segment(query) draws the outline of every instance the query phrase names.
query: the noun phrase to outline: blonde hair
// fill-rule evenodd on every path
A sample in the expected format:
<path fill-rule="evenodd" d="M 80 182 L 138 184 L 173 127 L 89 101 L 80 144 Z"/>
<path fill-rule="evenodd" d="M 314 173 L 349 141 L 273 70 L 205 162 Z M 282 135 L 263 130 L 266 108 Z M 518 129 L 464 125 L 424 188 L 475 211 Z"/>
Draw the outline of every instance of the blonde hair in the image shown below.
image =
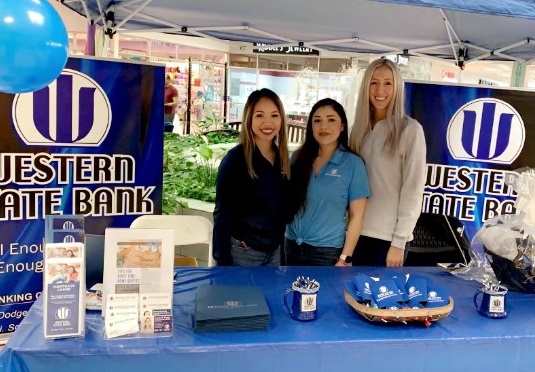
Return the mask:
<path fill-rule="evenodd" d="M 398 148 L 400 137 L 406 122 L 406 116 L 404 108 L 404 86 L 402 77 L 396 65 L 391 61 L 385 58 L 381 58 L 374 61 L 369 65 L 364 74 L 360 88 L 356 105 L 354 124 L 351 131 L 350 140 L 350 146 L 352 150 L 359 154 L 361 149 L 363 139 L 372 128 L 373 111 L 373 107 L 370 102 L 369 89 L 372 76 L 375 71 L 378 67 L 385 66 L 389 67 L 393 74 L 393 83 L 394 93 L 387 110 L 386 122 L 388 126 L 388 135 L 385 144 L 385 148 L 390 156 L 394 156 Z"/>
<path fill-rule="evenodd" d="M 290 171 L 289 154 L 287 142 L 287 135 L 286 116 L 282 102 L 276 93 L 266 88 L 254 91 L 250 94 L 244 107 L 242 122 L 242 127 L 239 139 L 244 148 L 246 164 L 249 176 L 253 179 L 258 177 L 253 166 L 253 153 L 256 145 L 254 139 L 254 134 L 252 128 L 252 121 L 254 109 L 257 103 L 263 98 L 270 99 L 276 106 L 279 112 L 281 119 L 281 127 L 279 133 L 275 138 L 279 151 L 280 164 L 282 173 L 289 179 L 290 177 Z"/>

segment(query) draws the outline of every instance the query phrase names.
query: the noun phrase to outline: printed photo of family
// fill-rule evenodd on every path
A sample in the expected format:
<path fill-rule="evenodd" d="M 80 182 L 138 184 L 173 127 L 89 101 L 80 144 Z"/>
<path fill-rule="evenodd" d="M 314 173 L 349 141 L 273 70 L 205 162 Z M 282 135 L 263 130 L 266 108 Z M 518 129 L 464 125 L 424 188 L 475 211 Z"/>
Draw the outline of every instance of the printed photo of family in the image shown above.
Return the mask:
<path fill-rule="evenodd" d="M 80 263 L 69 264 L 65 263 L 56 263 L 54 264 L 49 264 L 47 273 L 49 278 L 48 282 L 54 284 L 74 282 L 79 282 Z"/>
<path fill-rule="evenodd" d="M 57 247 L 48 243 L 46 249 L 47 254 L 47 258 L 69 258 L 80 257 L 80 250 L 79 246 L 75 245 L 70 245 Z"/>

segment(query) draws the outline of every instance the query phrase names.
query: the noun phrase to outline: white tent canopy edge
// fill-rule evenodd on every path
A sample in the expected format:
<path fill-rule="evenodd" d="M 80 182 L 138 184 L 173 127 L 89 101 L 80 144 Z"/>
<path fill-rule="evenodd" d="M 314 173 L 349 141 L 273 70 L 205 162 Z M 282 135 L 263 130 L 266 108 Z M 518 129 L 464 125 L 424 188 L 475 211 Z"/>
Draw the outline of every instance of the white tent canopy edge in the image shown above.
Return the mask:
<path fill-rule="evenodd" d="M 296 46 L 309 47 L 346 57 L 365 55 L 403 54 L 453 62 L 459 65 L 479 60 L 508 60 L 527 65 L 535 61 L 535 46 L 531 41 L 535 36 L 535 4 L 528 0 L 510 0 L 506 2 L 494 0 L 382 0 L 331 0 L 327 2 L 319 0 L 272 0 L 268 2 L 257 0 L 237 0 L 230 3 L 207 0 L 114 0 L 65 0 L 65 5 L 86 16 L 89 21 L 103 25 L 109 35 L 125 32 L 131 33 L 151 31 L 203 37 L 224 42 L 243 51 L 251 51 L 255 43 L 265 43 L 271 46 Z"/>

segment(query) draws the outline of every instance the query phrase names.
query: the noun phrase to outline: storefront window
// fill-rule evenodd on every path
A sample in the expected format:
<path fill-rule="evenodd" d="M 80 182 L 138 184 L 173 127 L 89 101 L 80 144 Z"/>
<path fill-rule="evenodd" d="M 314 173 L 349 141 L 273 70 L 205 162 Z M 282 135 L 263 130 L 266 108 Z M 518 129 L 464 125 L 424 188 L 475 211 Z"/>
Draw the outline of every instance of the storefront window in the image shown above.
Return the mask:
<path fill-rule="evenodd" d="M 353 108 L 356 94 L 355 89 L 355 79 L 357 75 L 354 71 L 349 69 L 342 73 L 323 73 L 311 68 L 306 68 L 300 71 L 286 71 L 238 68 L 232 67 L 229 71 L 229 108 L 227 116 L 227 121 L 241 121 L 244 105 L 249 94 L 256 89 L 267 88 L 272 90 L 279 95 L 284 105 L 289 122 L 304 125 L 311 107 L 320 99 L 329 97 L 338 101 L 344 105 L 350 104 Z"/>
<path fill-rule="evenodd" d="M 119 58 L 127 60 L 144 61 L 149 61 L 149 46 L 148 41 L 144 39 L 139 39 L 126 37 L 119 39 L 119 50 L 118 52 Z"/>
<path fill-rule="evenodd" d="M 208 124 L 214 124 L 215 128 L 216 121 L 224 117 L 225 65 L 202 61 L 192 61 L 191 66 L 191 109 L 190 114 L 191 122 L 197 125 L 202 121 Z"/>
<path fill-rule="evenodd" d="M 513 62 L 507 61 L 479 61 L 471 63 L 467 63 L 465 68 L 462 74 L 462 78 L 461 82 L 467 84 L 487 85 L 490 86 L 492 85 L 506 87 L 510 86 Z"/>
<path fill-rule="evenodd" d="M 229 97 L 227 119 L 230 122 L 242 120 L 243 110 L 247 98 L 253 91 L 257 89 L 257 70 L 248 68 L 229 68 L 228 93 Z"/>
<path fill-rule="evenodd" d="M 288 70 L 288 56 L 272 55 L 258 55 L 258 68 L 262 69 L 281 70 Z"/>
<path fill-rule="evenodd" d="M 288 64 L 288 70 L 296 71 L 300 71 L 304 69 L 313 69 L 317 70 L 318 66 L 319 56 L 309 56 L 311 57 L 303 56 L 289 56 L 288 59 L 289 63 Z"/>
<path fill-rule="evenodd" d="M 86 37 L 86 33 L 70 33 L 68 34 L 69 46 L 69 50 L 70 54 L 77 55 L 81 55 L 85 54 Z"/>
<path fill-rule="evenodd" d="M 230 66 L 239 67 L 247 67 L 256 68 L 257 66 L 257 59 L 256 55 L 247 55 L 235 54 L 231 54 L 230 57 L 229 64 Z"/>
<path fill-rule="evenodd" d="M 527 88 L 535 89 L 535 65 L 527 65 L 526 68 L 524 81 Z"/>
<path fill-rule="evenodd" d="M 327 58 L 320 58 L 319 63 L 319 72 L 341 72 L 348 68 L 352 65 L 351 59 Z"/>
<path fill-rule="evenodd" d="M 159 58 L 173 60 L 178 60 L 178 45 L 171 43 L 156 41 L 150 41 L 149 44 L 151 58 Z"/>

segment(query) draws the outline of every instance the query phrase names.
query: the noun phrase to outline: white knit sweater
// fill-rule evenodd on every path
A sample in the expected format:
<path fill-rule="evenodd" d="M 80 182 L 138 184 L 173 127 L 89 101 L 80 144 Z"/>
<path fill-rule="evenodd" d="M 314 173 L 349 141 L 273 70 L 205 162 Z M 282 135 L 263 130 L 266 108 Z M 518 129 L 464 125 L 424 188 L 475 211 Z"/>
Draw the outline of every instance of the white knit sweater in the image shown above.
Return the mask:
<path fill-rule="evenodd" d="M 370 132 L 364 138 L 360 153 L 365 161 L 372 194 L 367 203 L 361 235 L 390 241 L 393 246 L 404 249 L 406 242 L 412 240 L 412 233 L 421 211 L 426 174 L 426 143 L 422 127 L 415 119 L 407 118 L 406 126 L 401 135 L 399 146 L 395 157 L 390 156 L 384 146 L 387 135 L 387 127 L 384 121 L 378 122 Z"/>

